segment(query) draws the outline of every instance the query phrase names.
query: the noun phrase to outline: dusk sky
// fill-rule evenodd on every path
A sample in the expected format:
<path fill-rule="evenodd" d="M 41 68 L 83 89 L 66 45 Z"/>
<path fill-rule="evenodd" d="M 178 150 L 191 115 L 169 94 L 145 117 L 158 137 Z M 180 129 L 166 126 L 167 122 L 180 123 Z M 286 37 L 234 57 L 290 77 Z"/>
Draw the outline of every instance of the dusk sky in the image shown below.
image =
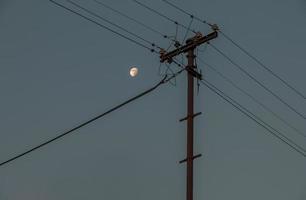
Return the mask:
<path fill-rule="evenodd" d="M 148 89 L 164 78 L 159 73 L 160 62 L 157 55 L 46 0 L 0 0 L 0 163 L 58 135 Z M 115 200 L 185 200 L 186 165 L 177 163 L 186 157 L 186 123 L 178 120 L 186 116 L 186 71 L 176 78 L 176 85 L 165 84 L 153 92 L 69 135 L 21 158 L 0 167 L 0 200 L 77 200 L 92 199 Z M 266 200 L 306 200 L 306 158 L 238 111 L 202 84 L 195 96 L 195 112 L 203 112 L 195 120 L 195 154 L 201 153 L 202 157 L 194 161 L 194 200 Z M 300 0 L 170 0 L 175 4 L 203 19 L 218 24 L 221 30 L 262 61 L 274 72 L 306 96 L 306 0 Z M 210 46 L 204 45 L 199 48 L 197 57 L 213 66 L 283 119 L 287 125 L 231 85 L 201 61 L 197 60 L 198 68 L 202 71 L 204 79 L 212 83 L 305 149 L 306 145 L 306 124 L 304 119 L 266 91 L 236 68 Z M 306 116 L 306 101 L 261 67 L 220 34 L 212 43 L 264 84 L 300 113 Z M 98 0 L 120 11 L 169 36 L 176 36 L 176 25 L 141 7 L 131 0 Z M 170 44 L 169 40 L 103 7 L 92 0 L 72 0 L 77 3 L 117 24 L 166 49 Z M 190 18 L 160 0 L 138 0 L 186 26 L 190 23 Z M 206 35 L 211 32 L 210 27 L 193 20 L 191 28 Z M 80 13 L 84 13 L 65 0 L 56 0 L 60 3 Z M 138 67 L 139 75 L 130 78 L 129 69 L 134 66 Z M 179 41 L 183 40 L 187 31 L 179 27 L 177 37 Z M 91 18 L 110 27 L 106 22 L 86 14 Z M 180 70 L 176 65 L 170 65 L 173 71 Z M 161 72 L 165 72 L 167 66 L 161 65 Z M 111 28 L 126 35 L 121 29 Z M 187 38 L 194 36 L 189 30 Z"/>

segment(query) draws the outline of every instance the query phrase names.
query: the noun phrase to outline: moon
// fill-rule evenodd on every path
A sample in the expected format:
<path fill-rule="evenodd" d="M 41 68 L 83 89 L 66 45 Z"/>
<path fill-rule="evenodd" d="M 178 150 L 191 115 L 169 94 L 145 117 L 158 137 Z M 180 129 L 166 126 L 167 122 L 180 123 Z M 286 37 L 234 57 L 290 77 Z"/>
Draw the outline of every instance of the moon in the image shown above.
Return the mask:
<path fill-rule="evenodd" d="M 138 68 L 136 67 L 132 67 L 130 70 L 130 76 L 133 77 L 137 76 L 138 74 Z"/>

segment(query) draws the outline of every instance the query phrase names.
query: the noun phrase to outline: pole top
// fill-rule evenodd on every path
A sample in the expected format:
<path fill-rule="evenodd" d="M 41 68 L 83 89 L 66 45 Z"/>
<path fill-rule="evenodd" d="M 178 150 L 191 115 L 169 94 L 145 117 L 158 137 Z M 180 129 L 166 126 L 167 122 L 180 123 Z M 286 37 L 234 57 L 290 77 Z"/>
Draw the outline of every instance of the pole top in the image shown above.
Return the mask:
<path fill-rule="evenodd" d="M 163 49 L 160 50 L 160 62 L 163 63 L 166 61 L 170 64 L 173 60 L 173 58 L 183 53 L 186 53 L 188 50 L 196 48 L 196 47 L 202 45 L 200 44 L 206 43 L 215 38 L 218 36 L 218 32 L 217 31 L 213 31 L 213 32 L 207 35 L 203 36 L 202 33 L 198 32 L 196 34 L 194 37 L 190 38 L 187 40 L 185 45 L 183 46 L 181 46 L 169 52 Z"/>

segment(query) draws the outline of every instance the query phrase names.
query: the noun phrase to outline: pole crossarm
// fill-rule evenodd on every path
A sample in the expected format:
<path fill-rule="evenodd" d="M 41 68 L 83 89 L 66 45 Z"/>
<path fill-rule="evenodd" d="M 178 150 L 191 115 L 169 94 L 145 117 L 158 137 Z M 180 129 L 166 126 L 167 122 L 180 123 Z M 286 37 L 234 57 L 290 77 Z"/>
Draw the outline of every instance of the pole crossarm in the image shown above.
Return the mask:
<path fill-rule="evenodd" d="M 187 50 L 193 49 L 202 44 L 210 41 L 218 36 L 218 32 L 216 31 L 213 32 L 207 35 L 203 36 L 200 32 L 195 35 L 195 36 L 191 38 L 186 41 L 186 45 L 180 47 L 172 51 L 168 52 L 164 51 L 165 50 L 160 51 L 160 62 L 163 63 L 166 61 L 169 63 L 171 63 L 174 57 L 183 53 L 185 53 L 189 51 Z"/>

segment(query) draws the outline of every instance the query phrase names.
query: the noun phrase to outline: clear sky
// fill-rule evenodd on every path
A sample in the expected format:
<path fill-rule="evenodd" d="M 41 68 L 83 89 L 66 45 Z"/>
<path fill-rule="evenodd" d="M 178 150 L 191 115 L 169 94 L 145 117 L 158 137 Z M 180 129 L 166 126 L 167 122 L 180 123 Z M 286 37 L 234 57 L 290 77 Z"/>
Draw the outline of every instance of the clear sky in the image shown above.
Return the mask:
<path fill-rule="evenodd" d="M 47 0 L 0 0 L 0 162 L 5 160 L 59 134 L 147 89 L 157 83 L 162 77 L 158 75 L 159 58 L 148 51 L 52 4 Z M 165 85 L 149 95 L 76 132 L 33 153 L 0 168 L 0 200 L 79 200 L 83 199 L 134 200 L 142 199 L 151 200 L 185 200 L 185 166 L 177 163 L 185 157 L 186 124 L 177 122 L 186 115 L 186 76 L 184 72 L 176 81 L 176 86 Z M 237 111 L 202 85 L 196 99 L 196 111 L 204 113 L 195 119 L 195 152 L 204 154 L 195 163 L 195 200 L 237 200 L 244 199 L 306 200 L 306 159 Z M 274 71 L 305 94 L 306 53 L 306 2 L 302 0 L 187 0 L 173 0 L 176 4 L 209 21 L 219 24 L 221 29 L 262 60 Z M 305 121 L 247 78 L 210 47 L 202 47 L 197 56 L 210 63 L 306 135 Z M 227 53 L 255 76 L 302 113 L 306 114 L 306 102 L 253 62 L 221 36 L 212 43 Z M 202 71 L 205 79 L 213 83 L 302 146 L 306 147 L 306 140 L 226 82 L 206 66 L 198 62 L 198 66 Z M 168 35 L 175 35 L 175 25 L 151 13 L 129 0 L 122 1 L 100 0 L 136 18 Z M 169 46 L 169 41 L 99 6 L 90 0 L 77 0 L 84 6 L 154 42 L 165 48 Z M 140 0 L 188 26 L 190 19 L 160 1 Z M 207 34 L 211 30 L 203 24 L 193 23 L 192 28 Z M 139 67 L 139 76 L 131 78 L 128 71 L 131 66 Z M 185 30 L 178 29 L 178 39 L 183 40 Z"/>

